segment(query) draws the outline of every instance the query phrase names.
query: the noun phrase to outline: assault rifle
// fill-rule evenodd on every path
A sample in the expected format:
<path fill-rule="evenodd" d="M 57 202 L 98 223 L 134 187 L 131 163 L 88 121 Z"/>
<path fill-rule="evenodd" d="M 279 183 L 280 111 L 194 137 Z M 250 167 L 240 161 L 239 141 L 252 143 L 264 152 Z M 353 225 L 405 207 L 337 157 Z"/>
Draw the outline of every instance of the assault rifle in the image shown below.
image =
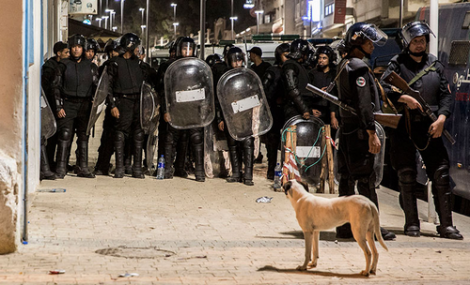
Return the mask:
<path fill-rule="evenodd" d="M 335 96 L 316 87 L 308 83 L 306 89 L 321 97 L 338 106 L 342 109 L 351 113 L 357 116 L 356 110 L 350 106 L 346 104 L 340 100 Z M 389 127 L 396 129 L 398 125 L 400 119 L 402 115 L 398 114 L 374 113 L 374 119 L 379 123 L 384 126 Z"/>
<path fill-rule="evenodd" d="M 402 90 L 404 94 L 406 94 L 412 97 L 418 101 L 422 107 L 424 112 L 423 115 L 427 115 L 434 123 L 437 119 L 437 117 L 433 112 L 428 104 L 420 94 L 419 91 L 412 89 L 404 79 L 400 77 L 397 73 L 394 71 L 384 78 L 384 81 Z M 444 135 L 452 145 L 455 144 L 455 141 L 448 131 L 444 129 L 443 132 Z"/>

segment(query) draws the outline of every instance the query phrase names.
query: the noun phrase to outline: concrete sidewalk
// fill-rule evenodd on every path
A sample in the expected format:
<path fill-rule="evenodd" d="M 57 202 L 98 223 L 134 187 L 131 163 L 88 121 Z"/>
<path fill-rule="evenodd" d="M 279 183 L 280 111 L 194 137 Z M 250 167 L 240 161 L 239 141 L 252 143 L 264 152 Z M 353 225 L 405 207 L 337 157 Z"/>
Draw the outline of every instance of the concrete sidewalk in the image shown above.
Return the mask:
<path fill-rule="evenodd" d="M 319 267 L 300 273 L 294 269 L 303 261 L 304 241 L 292 207 L 284 194 L 270 190 L 270 182 L 256 175 L 254 187 L 227 183 L 221 179 L 209 179 L 203 184 L 190 179 L 157 180 L 149 177 L 143 180 L 130 178 L 116 179 L 101 176 L 96 179 L 77 178 L 69 174 L 64 180 L 42 182 L 41 189 L 66 187 L 66 193 L 35 193 L 30 196 L 29 244 L 20 247 L 19 252 L 0 256 L 0 284 L 251 284 L 397 284 L 470 284 L 470 218 L 454 214 L 455 223 L 466 239 L 462 241 L 441 239 L 435 236 L 435 225 L 422 222 L 423 237 L 413 238 L 403 235 L 403 215 L 398 205 L 397 192 L 382 188 L 378 190 L 382 226 L 397 233 L 397 240 L 387 242 L 388 252 L 379 246 L 380 256 L 377 275 L 364 278 L 358 274 L 366 266 L 362 251 L 354 240 L 336 240 L 334 231 L 321 233 Z M 256 199 L 263 196 L 273 197 L 271 204 L 255 203 Z M 65 270 L 65 274 L 49 275 L 49 270 Z M 139 274 L 134 277 L 118 277 L 126 272 Z M 427 214 L 426 203 L 420 202 L 420 211 Z"/>

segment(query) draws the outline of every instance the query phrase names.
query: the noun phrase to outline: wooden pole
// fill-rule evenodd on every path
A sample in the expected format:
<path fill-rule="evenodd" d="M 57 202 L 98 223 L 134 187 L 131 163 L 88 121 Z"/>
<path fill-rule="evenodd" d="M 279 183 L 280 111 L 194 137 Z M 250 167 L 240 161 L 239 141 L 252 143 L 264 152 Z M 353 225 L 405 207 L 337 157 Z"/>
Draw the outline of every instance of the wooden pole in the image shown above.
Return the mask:
<path fill-rule="evenodd" d="M 332 194 L 336 192 L 335 190 L 334 175 L 334 163 L 333 152 L 331 142 L 330 140 L 327 140 L 327 149 L 328 167 L 329 187 L 329 193 Z M 331 138 L 331 126 L 327 125 L 326 131 L 326 135 L 327 137 Z"/>
<path fill-rule="evenodd" d="M 296 154 L 296 147 L 297 141 L 296 130 L 297 126 L 295 125 L 293 125 L 289 127 L 291 127 L 292 135 L 292 140 L 291 149 L 294 155 Z M 295 175 L 294 172 L 290 172 L 290 179 L 295 179 Z"/>
<path fill-rule="evenodd" d="M 285 132 L 286 136 L 286 141 L 284 151 L 285 151 L 284 158 L 284 164 L 287 164 L 289 161 L 289 153 L 288 149 L 292 148 L 291 147 L 292 141 L 290 133 L 291 129 L 291 127 L 288 127 L 287 131 Z M 283 183 L 287 182 L 290 179 L 288 169 L 283 167 Z"/>
<path fill-rule="evenodd" d="M 321 161 L 321 165 L 320 184 L 320 189 L 316 192 L 319 193 L 325 193 L 325 183 L 327 172 L 326 167 L 327 169 L 327 157 L 325 156 L 323 156 Z M 321 135 L 320 152 L 320 156 L 323 151 L 322 146 L 325 146 L 325 140 L 326 142 L 325 136 L 325 132 Z M 326 130 L 326 126 L 328 125 L 324 125 L 324 130 Z"/>

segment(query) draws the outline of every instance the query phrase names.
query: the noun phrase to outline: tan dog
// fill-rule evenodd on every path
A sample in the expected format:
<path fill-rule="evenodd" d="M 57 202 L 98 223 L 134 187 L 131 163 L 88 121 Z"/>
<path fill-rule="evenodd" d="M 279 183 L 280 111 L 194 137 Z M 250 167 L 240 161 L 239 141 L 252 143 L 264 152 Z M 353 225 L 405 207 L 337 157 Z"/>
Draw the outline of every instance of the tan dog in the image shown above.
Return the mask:
<path fill-rule="evenodd" d="M 348 222 L 351 224 L 351 228 L 354 238 L 364 252 L 366 262 L 366 268 L 360 273 L 363 275 L 375 274 L 379 257 L 374 240 L 374 233 L 382 247 L 388 250 L 380 233 L 380 224 L 378 210 L 374 203 L 370 201 L 367 197 L 360 195 L 355 195 L 328 199 L 308 193 L 308 186 L 304 183 L 292 180 L 283 185 L 285 192 L 295 210 L 298 222 L 304 234 L 305 244 L 305 262 L 296 270 L 306 270 L 308 264 L 309 268 L 316 267 L 319 256 L 318 249 L 320 231 L 327 230 L 344 224 Z"/>

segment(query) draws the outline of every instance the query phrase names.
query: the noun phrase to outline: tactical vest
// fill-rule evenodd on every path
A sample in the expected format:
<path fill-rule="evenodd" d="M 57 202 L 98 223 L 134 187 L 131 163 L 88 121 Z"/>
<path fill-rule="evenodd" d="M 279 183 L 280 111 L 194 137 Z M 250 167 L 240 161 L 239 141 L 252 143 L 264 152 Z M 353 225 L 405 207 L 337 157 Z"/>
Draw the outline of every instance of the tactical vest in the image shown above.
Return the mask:
<path fill-rule="evenodd" d="M 144 80 L 144 76 L 141 67 L 137 58 L 126 59 L 122 57 L 113 58 L 117 64 L 117 77 L 114 81 L 114 86 L 113 91 L 117 94 L 136 94 L 140 93 L 141 87 Z"/>
<path fill-rule="evenodd" d="M 63 75 L 63 94 L 70 97 L 92 97 L 93 80 L 92 65 L 92 60 L 82 59 L 79 63 L 69 59 L 65 59 L 61 61 L 66 67 L 65 71 Z"/>

